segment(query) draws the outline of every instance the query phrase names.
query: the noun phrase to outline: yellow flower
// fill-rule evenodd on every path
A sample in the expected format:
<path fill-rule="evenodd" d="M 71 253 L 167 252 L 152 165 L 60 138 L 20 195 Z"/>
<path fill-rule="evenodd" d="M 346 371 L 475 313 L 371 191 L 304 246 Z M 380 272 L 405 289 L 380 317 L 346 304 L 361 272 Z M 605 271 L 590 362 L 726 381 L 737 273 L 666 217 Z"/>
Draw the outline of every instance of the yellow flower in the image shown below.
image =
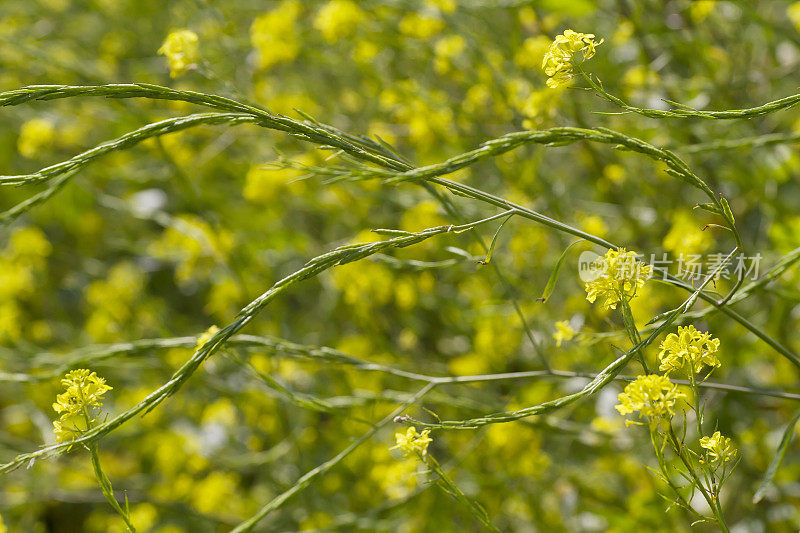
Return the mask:
<path fill-rule="evenodd" d="M 595 47 L 603 43 L 603 39 L 595 42 L 593 34 L 585 34 L 576 32 L 572 30 L 567 30 L 562 34 L 558 35 L 550 45 L 543 59 L 542 68 L 549 78 L 546 83 L 548 87 L 555 88 L 568 84 L 574 76 L 573 67 L 573 58 L 576 52 L 582 52 L 584 62 L 595 54 Z"/>
<path fill-rule="evenodd" d="M 673 224 L 670 230 L 664 238 L 663 245 L 665 249 L 676 254 L 685 254 L 690 255 L 704 252 L 713 244 L 714 240 L 712 234 L 699 228 L 690 216 L 685 213 L 677 213 L 673 219 Z"/>
<path fill-rule="evenodd" d="M 215 325 L 212 325 L 202 334 L 198 338 L 197 343 L 195 349 L 197 351 L 204 345 L 215 335 L 219 332 L 219 328 Z"/>
<path fill-rule="evenodd" d="M 667 415 L 671 417 L 674 413 L 674 403 L 685 395 L 678 391 L 677 385 L 672 383 L 668 377 L 654 374 L 639 377 L 625 387 L 624 392 L 618 395 L 619 404 L 614 407 L 623 415 L 639 411 L 640 415 L 652 418 L 659 418 Z"/>
<path fill-rule="evenodd" d="M 575 331 L 570 325 L 567 321 L 557 321 L 555 325 L 556 325 L 557 331 L 553 334 L 553 338 L 556 340 L 556 344 L 560 347 L 563 341 L 568 341 L 572 339 L 575 335 Z"/>
<path fill-rule="evenodd" d="M 104 379 L 99 377 L 95 372 L 91 372 L 87 369 L 77 369 L 66 374 L 60 383 L 67 389 L 66 392 L 57 396 L 57 402 L 53 404 L 54 410 L 59 413 L 66 412 L 74 413 L 81 411 L 84 407 L 97 406 L 101 406 L 100 400 L 105 393 L 112 388 L 106 384 Z"/>
<path fill-rule="evenodd" d="M 678 334 L 670 333 L 661 344 L 661 350 L 659 354 L 660 365 L 659 370 L 669 372 L 680 369 L 687 363 L 692 366 L 695 373 L 699 373 L 704 366 L 719 367 L 721 363 L 716 355 L 720 344 L 719 339 L 713 338 L 710 333 L 704 333 L 696 330 L 693 324 L 685 327 L 678 327 Z"/>
<path fill-rule="evenodd" d="M 403 453 L 405 457 L 413 453 L 418 453 L 423 456 L 426 455 L 428 445 L 433 441 L 429 436 L 430 430 L 426 429 L 419 433 L 417 432 L 415 427 L 411 426 L 405 433 L 395 433 L 396 445 L 390 449 L 400 449 Z"/>
<path fill-rule="evenodd" d="M 453 66 L 456 59 L 466 48 L 466 40 L 460 35 L 449 35 L 439 39 L 434 46 L 435 59 L 434 60 L 434 67 L 438 74 L 445 74 L 453 70 Z"/>
<path fill-rule="evenodd" d="M 711 437 L 705 436 L 700 439 L 700 446 L 708 451 L 707 454 L 711 462 L 726 462 L 731 460 L 736 454 L 736 450 L 732 446 L 729 438 L 723 437 L 719 431 L 716 431 Z"/>
<path fill-rule="evenodd" d="M 430 0 L 425 3 L 432 7 L 437 8 L 442 11 L 446 13 L 454 13 L 457 7 L 457 3 L 456 0 Z"/>
<path fill-rule="evenodd" d="M 71 440 L 89 429 L 97 421 L 98 407 L 102 406 L 101 399 L 104 394 L 113 388 L 106 384 L 104 379 L 97 376 L 97 374 L 86 369 L 77 369 L 66 374 L 61 383 L 67 389 L 64 393 L 57 395 L 53 408 L 60 416 L 59 420 L 53 423 L 57 441 L 61 442 Z"/>
<path fill-rule="evenodd" d="M 445 26 L 445 22 L 438 15 L 413 12 L 406 15 L 400 20 L 399 27 L 400 33 L 409 37 L 421 40 L 426 40 L 438 34 Z"/>
<path fill-rule="evenodd" d="M 595 279 L 585 282 L 585 288 L 587 295 L 587 300 L 592 303 L 600 296 L 602 309 L 616 309 L 617 303 L 623 300 L 630 301 L 644 285 L 646 280 L 652 275 L 652 267 L 636 260 L 637 252 L 628 252 L 623 248 L 616 250 L 610 249 L 602 259 L 595 261 L 596 270 L 598 274 Z"/>
<path fill-rule="evenodd" d="M 269 68 L 276 64 L 293 60 L 299 52 L 300 46 L 298 41 L 295 23 L 302 10 L 302 4 L 297 0 L 283 0 L 278 6 L 267 13 L 261 15 L 255 19 L 250 29 L 251 43 L 258 53 L 259 67 L 263 69 Z"/>
<path fill-rule="evenodd" d="M 800 2 L 795 2 L 788 6 L 786 12 L 789 19 L 797 30 L 800 31 Z"/>
<path fill-rule="evenodd" d="M 350 0 L 331 0 L 320 9 L 315 18 L 313 24 L 314 28 L 321 32 L 326 41 L 333 43 L 342 38 L 353 34 L 358 26 L 366 18 L 365 14 L 358 6 L 358 5 Z"/>
<path fill-rule="evenodd" d="M 193 65 L 198 61 L 199 40 L 197 35 L 192 31 L 184 29 L 170 33 L 158 51 L 158 54 L 166 56 L 170 70 L 170 76 L 174 78 L 186 72 Z"/>
<path fill-rule="evenodd" d="M 34 158 L 40 150 L 51 145 L 55 137 L 55 128 L 53 124 L 50 120 L 41 118 L 36 118 L 22 124 L 17 142 L 17 149 L 20 154 L 27 158 Z"/>

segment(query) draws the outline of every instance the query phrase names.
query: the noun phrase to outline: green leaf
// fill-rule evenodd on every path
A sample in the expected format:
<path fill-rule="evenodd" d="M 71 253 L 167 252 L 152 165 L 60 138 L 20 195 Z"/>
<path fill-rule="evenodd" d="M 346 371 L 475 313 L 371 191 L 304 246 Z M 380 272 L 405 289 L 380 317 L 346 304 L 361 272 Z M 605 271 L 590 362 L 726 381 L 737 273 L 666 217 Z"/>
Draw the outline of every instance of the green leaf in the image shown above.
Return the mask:
<path fill-rule="evenodd" d="M 667 311 L 666 311 L 654 317 L 649 321 L 648 321 L 646 325 L 650 325 L 661 321 L 665 319 L 675 311 L 676 310 L 672 309 Z"/>
<path fill-rule="evenodd" d="M 558 260 L 553 271 L 552 272 L 542 295 L 537 301 L 546 302 L 554 290 L 558 277 L 569 249 L 576 244 L 584 240 L 585 239 L 580 239 L 573 242 L 565 248 Z"/>
<path fill-rule="evenodd" d="M 735 224 L 735 220 L 731 210 L 728 202 L 726 198 L 722 197 L 720 199 L 725 217 L 731 224 Z"/>
<path fill-rule="evenodd" d="M 794 431 L 795 426 L 800 418 L 799 412 L 790 423 L 785 430 L 781 441 L 769 465 L 762 481 L 753 498 L 753 503 L 756 504 L 763 498 L 768 488 L 771 483 L 791 441 Z"/>
<path fill-rule="evenodd" d="M 491 260 L 496 243 L 497 239 L 502 228 L 514 214 L 510 214 L 500 225 L 496 231 L 491 242 L 485 259 L 478 262 L 483 265 L 488 264 Z"/>
<path fill-rule="evenodd" d="M 721 212 L 718 207 L 713 204 L 709 203 L 703 203 L 695 205 L 695 208 L 698 208 L 716 214 L 721 214 Z"/>

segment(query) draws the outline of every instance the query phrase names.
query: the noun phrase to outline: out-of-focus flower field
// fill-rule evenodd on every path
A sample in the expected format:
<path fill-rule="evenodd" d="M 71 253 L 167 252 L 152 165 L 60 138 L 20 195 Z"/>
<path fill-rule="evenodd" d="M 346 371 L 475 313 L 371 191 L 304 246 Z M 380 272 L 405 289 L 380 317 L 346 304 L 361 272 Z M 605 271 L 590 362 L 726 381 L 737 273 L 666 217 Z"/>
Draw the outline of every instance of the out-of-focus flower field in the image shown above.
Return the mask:
<path fill-rule="evenodd" d="M 665 116 L 622 108 L 601 92 L 640 110 L 747 110 L 799 92 L 800 3 L 654 0 L 410 0 L 406 1 L 4 0 L 0 4 L 0 421 L 0 463 L 56 445 L 0 473 L 0 532 L 126 532 L 126 520 L 139 532 L 300 531 L 716 531 L 721 522 L 691 523 L 719 508 L 732 532 L 780 532 L 800 529 L 800 456 L 792 418 L 800 411 L 800 269 L 800 118 L 792 104 L 735 117 Z M 42 178 L 38 171 L 160 120 L 220 110 L 162 96 L 91 95 L 15 102 L 6 92 L 37 85 L 95 86 L 136 82 L 222 96 L 291 118 L 312 134 L 267 126 L 268 119 L 214 119 L 118 147 L 67 173 Z M 685 288 L 654 279 L 616 293 L 622 307 L 589 301 L 578 271 L 581 251 L 605 255 L 605 241 L 649 257 L 724 257 L 735 248 L 760 262 L 739 285 L 734 275 L 684 278 Z M 736 465 L 711 506 L 689 479 L 664 479 L 650 439 L 673 429 L 693 447 L 698 472 L 716 463 Z M 433 178 L 401 181 L 394 175 L 446 161 L 514 131 L 579 128 L 549 142 L 524 142 Z M 593 34 L 597 47 L 562 86 L 550 88 L 542 64 L 554 39 L 568 29 Z M 283 290 L 266 292 L 314 258 L 349 244 L 408 239 L 442 225 L 441 234 L 321 269 Z M 583 395 L 588 382 L 664 322 L 702 283 L 703 295 L 639 351 L 649 370 L 630 356 L 609 381 Z M 636 401 L 621 377 L 668 374 L 660 411 Z M 89 384 L 66 389 L 61 377 L 84 367 L 106 380 L 91 401 L 75 399 Z M 59 447 L 142 403 L 150 408 L 114 426 L 99 439 Z M 658 147 L 657 158 L 623 141 L 600 141 L 607 128 Z M 519 215 L 508 200 L 578 230 L 570 233 Z M 492 205 L 434 181 L 440 177 L 502 199 Z M 78 400 L 92 409 L 80 423 L 54 433 L 53 421 L 69 419 Z M 98 457 L 122 512 L 115 511 L 96 478 L 92 457 Z M 669 162 L 672 152 L 713 191 L 709 198 Z M 689 323 L 719 340 L 708 341 L 666 336 Z M 370 159 L 313 137 L 327 133 L 372 154 Z M 723 196 L 735 219 L 735 235 L 721 207 L 695 208 Z M 691 352 L 711 378 L 695 387 Z M 491 413 L 512 413 L 543 404 L 548 408 L 497 421 Z M 667 472 L 682 468 L 666 442 Z M 546 402 L 576 393 L 580 401 L 551 407 Z M 372 138 L 366 149 L 343 133 Z M 173 384 L 156 403 L 147 395 Z M 471 225 L 510 209 L 508 217 Z M 669 485 L 682 487 L 683 505 Z M 232 323 L 244 327 L 227 340 Z"/>

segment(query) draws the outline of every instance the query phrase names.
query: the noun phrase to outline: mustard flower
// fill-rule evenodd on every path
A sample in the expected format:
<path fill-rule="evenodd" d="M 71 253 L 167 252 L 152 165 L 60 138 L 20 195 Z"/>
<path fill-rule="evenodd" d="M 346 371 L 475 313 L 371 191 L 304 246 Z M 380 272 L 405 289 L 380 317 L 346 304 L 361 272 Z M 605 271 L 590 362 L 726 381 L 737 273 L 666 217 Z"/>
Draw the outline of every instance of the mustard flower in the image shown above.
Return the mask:
<path fill-rule="evenodd" d="M 670 333 L 661 344 L 661 349 L 659 356 L 660 366 L 658 370 L 668 372 L 681 369 L 687 363 L 692 366 L 694 373 L 699 373 L 704 366 L 719 367 L 721 363 L 716 355 L 720 345 L 719 339 L 713 338 L 711 334 L 698 331 L 693 325 L 678 328 L 678 334 Z"/>
<path fill-rule="evenodd" d="M 320 9 L 313 22 L 314 28 L 321 32 L 327 42 L 333 43 L 342 38 L 353 34 L 357 28 L 366 18 L 366 14 L 360 9 L 356 3 L 350 0 L 331 0 Z"/>
<path fill-rule="evenodd" d="M 553 335 L 553 337 L 556 341 L 556 345 L 560 347 L 563 341 L 568 341 L 572 339 L 575 335 L 575 331 L 570 325 L 567 321 L 557 321 L 555 325 L 556 325 L 557 331 Z"/>
<path fill-rule="evenodd" d="M 583 61 L 587 60 L 595 54 L 595 48 L 604 42 L 602 38 L 599 42 L 594 40 L 594 34 L 579 33 L 572 30 L 567 30 L 562 34 L 558 35 L 550 45 L 543 59 L 542 67 L 548 77 L 546 84 L 551 88 L 556 88 L 568 84 L 574 76 L 573 65 L 574 54 L 581 52 Z"/>
<path fill-rule="evenodd" d="M 721 462 L 723 463 L 729 461 L 735 456 L 736 452 L 735 448 L 731 445 L 730 438 L 723 437 L 718 430 L 711 437 L 705 436 L 700 439 L 700 446 L 706 450 L 711 463 Z"/>
<path fill-rule="evenodd" d="M 51 120 L 41 118 L 35 118 L 22 124 L 17 144 L 17 150 L 23 157 L 30 158 L 36 157 L 41 150 L 51 146 L 55 138 L 55 127 Z"/>
<path fill-rule="evenodd" d="M 71 440 L 89 429 L 96 421 L 102 397 L 106 392 L 112 389 L 103 378 L 98 377 L 96 373 L 85 369 L 77 369 L 66 374 L 61 383 L 67 389 L 64 393 L 57 395 L 53 408 L 60 416 L 59 420 L 53 422 L 56 440 L 60 442 Z"/>
<path fill-rule="evenodd" d="M 166 56 L 170 70 L 170 76 L 173 78 L 177 77 L 186 72 L 198 59 L 198 45 L 199 41 L 198 36 L 193 32 L 185 29 L 170 33 L 158 51 L 158 54 Z"/>
<path fill-rule="evenodd" d="M 298 55 L 300 48 L 299 32 L 296 27 L 296 22 L 302 11 L 304 5 L 298 0 L 283 0 L 273 9 L 257 17 L 252 24 L 250 30 L 251 42 L 258 54 L 258 66 L 263 69 L 268 69 L 277 64 L 291 61 Z"/>
<path fill-rule="evenodd" d="M 428 445 L 433 441 L 429 436 L 431 430 L 425 429 L 419 434 L 415 427 L 411 426 L 405 433 L 398 432 L 395 436 L 396 440 L 396 445 L 390 449 L 400 449 L 403 453 L 405 457 L 413 453 L 418 453 L 425 457 Z"/>
<path fill-rule="evenodd" d="M 673 415 L 675 402 L 679 399 L 685 397 L 684 393 L 679 392 L 676 384 L 672 383 L 667 376 L 653 374 L 639 377 L 625 387 L 624 392 L 618 395 L 619 404 L 614 407 L 623 415 L 639 411 L 640 415 L 654 419 Z"/>
<path fill-rule="evenodd" d="M 599 297 L 601 301 L 601 309 L 616 309 L 617 304 L 623 300 L 627 302 L 637 295 L 637 291 L 643 287 L 646 280 L 652 275 L 652 266 L 636 260 L 637 252 L 628 252 L 623 248 L 616 250 L 610 249 L 601 260 L 594 261 L 599 274 L 593 280 L 585 282 L 585 287 L 587 294 L 587 300 L 592 303 Z"/>

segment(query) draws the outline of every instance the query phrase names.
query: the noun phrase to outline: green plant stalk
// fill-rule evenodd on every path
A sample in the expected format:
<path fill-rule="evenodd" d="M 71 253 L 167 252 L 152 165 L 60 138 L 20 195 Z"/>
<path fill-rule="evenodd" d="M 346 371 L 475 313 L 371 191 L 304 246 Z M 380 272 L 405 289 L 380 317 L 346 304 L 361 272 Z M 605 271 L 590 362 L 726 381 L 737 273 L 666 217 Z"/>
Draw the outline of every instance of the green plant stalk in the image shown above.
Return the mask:
<path fill-rule="evenodd" d="M 683 446 L 677 439 L 671 426 L 670 425 L 668 433 L 669 441 L 674 451 L 686 468 L 696 487 L 698 488 L 711 509 L 718 525 L 725 533 L 730 532 L 722 514 L 718 499 L 713 496 L 703 484 L 690 461 L 686 456 Z"/>
<path fill-rule="evenodd" d="M 500 533 L 499 529 L 493 525 L 485 510 L 478 504 L 466 496 L 444 472 L 436 459 L 428 455 L 423 458 L 420 454 L 420 459 L 424 461 L 438 477 L 446 492 L 458 502 L 467 507 L 472 515 L 491 531 Z"/>
<path fill-rule="evenodd" d="M 643 341 L 634 346 L 600 372 L 594 379 L 581 390 L 575 393 L 568 395 L 533 406 L 510 412 L 501 412 L 489 414 L 482 417 L 463 420 L 443 421 L 436 423 L 429 423 L 417 420 L 410 417 L 401 417 L 400 422 L 434 429 L 474 429 L 488 424 L 508 422 L 536 415 L 548 413 L 572 404 L 596 392 L 612 381 L 622 370 L 636 353 L 651 343 L 660 333 L 668 328 L 680 314 L 687 312 L 696 301 L 698 297 L 707 284 L 714 278 L 723 265 L 721 264 L 714 271 L 710 273 L 685 302 L 673 310 L 665 321 Z"/>
<path fill-rule="evenodd" d="M 135 529 L 130 521 L 128 511 L 121 508 L 114 495 L 112 486 L 110 481 L 102 470 L 99 459 L 98 448 L 97 442 L 92 442 L 88 447 L 90 454 L 95 475 L 103 494 L 109 503 L 122 518 L 130 532 L 135 533 Z M 83 407 L 82 410 L 87 429 L 91 428 L 92 420 L 86 406 L 82 388 L 78 386 L 77 390 Z"/>
<path fill-rule="evenodd" d="M 468 231 L 478 225 L 508 216 L 510 212 L 506 211 L 469 224 L 433 227 L 416 233 L 405 233 L 400 236 L 382 241 L 341 246 L 309 261 L 305 266 L 275 283 L 273 286 L 242 309 L 234 321 L 222 328 L 204 344 L 195 351 L 191 358 L 175 372 L 167 382 L 147 396 L 138 404 L 109 420 L 92 428 L 74 440 L 50 445 L 29 453 L 19 455 L 10 462 L 0 465 L 0 473 L 15 469 L 27 463 L 31 464 L 38 459 L 63 453 L 76 444 L 88 446 L 122 425 L 135 416 L 147 413 L 181 388 L 207 358 L 214 354 L 229 338 L 240 330 L 274 299 L 283 292 L 301 281 L 312 278 L 333 267 L 355 261 L 392 248 L 401 248 L 413 245 L 438 235 Z"/>
<path fill-rule="evenodd" d="M 233 529 L 230 533 L 243 533 L 251 530 L 264 518 L 269 514 L 279 508 L 289 499 L 306 488 L 317 478 L 325 474 L 370 438 L 382 427 L 392 421 L 408 407 L 423 397 L 435 387 L 435 383 L 428 383 L 410 399 L 384 418 L 358 439 L 349 445 L 336 456 L 303 475 L 293 486 L 274 498 L 262 507 L 250 518 L 242 522 Z"/>
<path fill-rule="evenodd" d="M 648 427 L 651 443 L 663 478 L 665 482 L 671 489 L 675 495 L 681 507 L 688 512 L 702 519 L 706 519 L 688 503 L 681 493 L 677 485 L 672 481 L 666 461 L 663 452 L 663 448 L 657 444 L 656 439 L 657 432 L 651 422 Z"/>
<path fill-rule="evenodd" d="M 406 371 L 355 357 L 330 347 L 298 344 L 281 338 L 240 334 L 232 336 L 225 345 L 245 349 L 250 348 L 270 351 L 282 357 L 297 359 L 307 359 L 327 363 L 352 366 L 359 370 L 381 372 L 415 381 L 458 384 L 546 377 L 561 378 L 596 378 L 599 373 L 570 371 L 556 369 L 459 376 L 435 376 Z M 55 369 L 35 375 L 20 373 L 0 373 L 0 382 L 19 383 L 35 383 L 50 380 L 63 374 L 70 369 L 99 363 L 118 356 L 134 356 L 154 350 L 177 348 L 192 348 L 196 345 L 198 336 L 152 339 L 143 339 L 131 342 L 89 347 L 58 356 L 67 360 Z M 697 384 L 700 388 L 770 397 L 795 401 L 800 401 L 800 394 L 785 391 L 760 389 L 723 383 L 704 382 Z M 626 382 L 635 380 L 634 376 L 618 375 L 613 380 Z M 44 354 L 31 358 L 49 360 L 57 354 Z M 674 379 L 675 383 L 690 385 L 688 380 Z"/>
<path fill-rule="evenodd" d="M 315 143 L 338 148 L 359 159 L 377 164 L 391 170 L 403 172 L 410 170 L 411 166 L 386 150 L 384 146 L 364 138 L 352 136 L 325 125 L 313 121 L 299 122 L 246 104 L 222 97 L 189 91 L 178 91 L 164 87 L 141 84 L 121 84 L 104 86 L 47 86 L 31 87 L 0 94 L 0 105 L 16 105 L 33 100 L 46 100 L 79 96 L 100 96 L 126 98 L 139 97 L 185 101 L 224 110 L 249 114 L 260 119 L 259 125 L 290 133 Z M 556 144 L 587 140 L 616 144 L 666 162 L 673 174 L 704 190 L 718 206 L 719 201 L 706 185 L 689 170 L 685 163 L 667 150 L 660 150 L 644 142 L 607 129 L 556 128 L 542 132 L 521 132 L 507 135 L 486 143 L 476 150 L 451 159 L 441 165 L 444 169 L 434 169 L 433 175 L 450 172 L 488 156 L 497 155 L 527 142 L 539 142 L 545 144 Z M 429 180 L 454 192 L 505 208 L 511 206 L 510 202 L 478 190 L 437 176 Z M 726 308 L 706 294 L 701 294 L 703 299 L 720 307 L 729 315 L 800 367 L 800 357 L 781 345 L 750 323 Z M 524 208 L 521 216 L 609 248 L 614 247 L 611 243 Z M 692 289 L 672 278 L 676 286 Z M 424 174 L 429 167 L 410 171 Z M 742 242 L 732 223 L 737 242 Z"/>
<path fill-rule="evenodd" d="M 514 309 L 521 322 L 525 333 L 544 369 L 549 370 L 551 368 L 548 360 L 535 338 L 527 319 L 524 314 L 516 296 L 513 291 L 513 287 L 504 274 L 496 262 L 490 262 L 492 268 L 496 276 L 504 286 Z M 449 215 L 454 218 L 456 222 L 461 223 L 463 218 L 455 204 L 448 198 L 437 191 L 431 184 L 423 183 L 423 188 L 438 201 Z M 488 256 L 490 248 L 486 244 L 481 236 L 476 232 L 470 232 L 472 238 Z"/>
<path fill-rule="evenodd" d="M 110 481 L 102 470 L 99 459 L 97 442 L 89 446 L 90 453 L 95 476 L 100 486 L 102 492 L 108 502 L 122 518 L 130 532 L 135 533 L 135 528 L 130 520 L 129 514 L 121 508 L 114 495 L 112 486 Z"/>
<path fill-rule="evenodd" d="M 795 106 L 800 102 L 800 94 L 792 95 L 752 108 L 717 111 L 704 111 L 695 109 L 680 103 L 664 100 L 676 108 L 671 110 L 663 110 L 639 108 L 626 103 L 619 98 L 605 91 L 601 84 L 595 81 L 578 66 L 577 67 L 580 73 L 590 84 L 599 97 L 627 111 L 651 118 L 686 118 L 719 119 L 725 120 L 754 118 L 762 116 Z"/>

